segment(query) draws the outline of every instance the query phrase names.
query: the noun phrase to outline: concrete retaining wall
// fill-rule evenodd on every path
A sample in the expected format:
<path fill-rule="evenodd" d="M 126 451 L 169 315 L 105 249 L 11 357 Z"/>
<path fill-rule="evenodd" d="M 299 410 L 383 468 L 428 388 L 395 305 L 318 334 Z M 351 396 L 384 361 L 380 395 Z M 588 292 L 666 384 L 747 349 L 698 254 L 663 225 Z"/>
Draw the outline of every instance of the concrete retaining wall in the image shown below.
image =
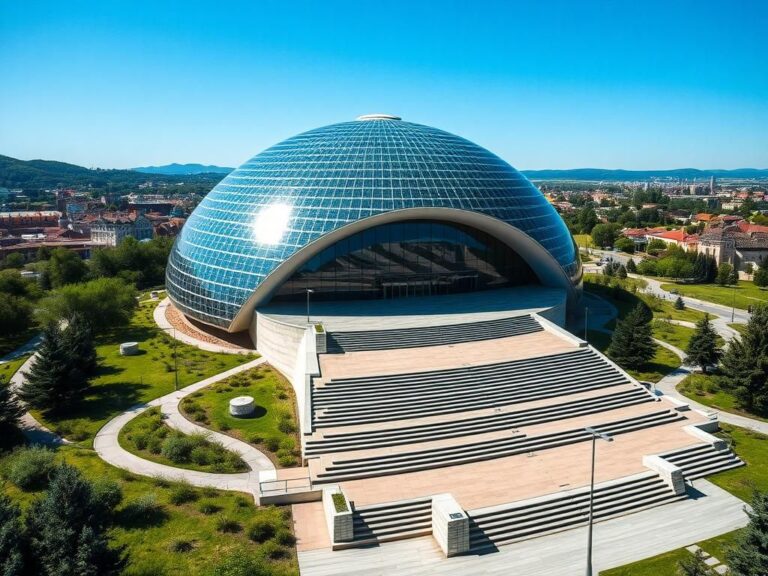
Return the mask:
<path fill-rule="evenodd" d="M 685 493 L 685 481 L 683 472 L 681 468 L 656 455 L 647 455 L 643 457 L 643 465 L 657 473 L 672 490 L 675 494 L 680 495 Z"/>
<path fill-rule="evenodd" d="M 345 498 L 347 505 L 347 510 L 343 512 L 337 512 L 333 500 L 332 495 L 338 493 L 344 494 L 338 485 L 324 487 L 322 491 L 322 500 L 329 534 L 332 545 L 335 543 L 350 542 L 354 539 L 353 516 L 349 500 Z"/>

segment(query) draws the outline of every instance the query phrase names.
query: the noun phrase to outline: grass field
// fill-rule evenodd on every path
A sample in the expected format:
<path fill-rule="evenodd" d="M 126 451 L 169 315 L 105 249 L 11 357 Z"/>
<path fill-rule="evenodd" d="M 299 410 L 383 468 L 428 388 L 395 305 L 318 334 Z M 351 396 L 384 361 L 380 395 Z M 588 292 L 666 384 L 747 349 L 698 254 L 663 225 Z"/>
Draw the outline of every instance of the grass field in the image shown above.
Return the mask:
<path fill-rule="evenodd" d="M 716 376 L 710 374 L 706 375 L 698 373 L 689 375 L 677 386 L 677 390 L 684 395 L 716 410 L 719 410 L 761 420 L 768 421 L 766 418 L 751 413 L 738 408 L 736 400 L 728 391 L 722 389 L 718 386 Z"/>
<path fill-rule="evenodd" d="M 768 291 L 762 290 L 749 281 L 740 281 L 737 287 L 725 287 L 714 284 L 662 284 L 661 288 L 668 291 L 676 290 L 682 295 L 699 299 L 729 307 L 734 305 L 738 308 L 746 310 L 749 306 L 768 301 Z"/>
<path fill-rule="evenodd" d="M 23 364 L 29 357 L 28 354 L 5 363 L 0 364 L 0 382 L 8 382 L 15 373 Z"/>
<path fill-rule="evenodd" d="M 733 323 L 729 323 L 728 326 L 743 335 L 745 333 L 747 326 L 746 324 Z"/>
<path fill-rule="evenodd" d="M 636 379 L 655 383 L 662 379 L 665 375 L 679 367 L 681 363 L 680 359 L 672 352 L 658 345 L 654 359 L 640 370 L 628 370 L 626 371 Z M 588 331 L 588 342 L 604 354 L 611 342 L 611 335 L 602 332 Z"/>
<path fill-rule="evenodd" d="M 137 403 L 146 402 L 173 391 L 175 385 L 174 358 L 174 345 L 178 354 L 178 379 L 180 388 L 211 376 L 251 360 L 253 356 L 210 353 L 174 340 L 155 325 L 152 314 L 157 302 L 147 302 L 139 306 L 128 326 L 116 329 L 97 338 L 98 368 L 96 377 L 92 380 L 92 391 L 73 412 L 65 417 L 54 417 L 36 412 L 35 416 L 57 433 L 86 446 L 90 446 L 94 435 L 106 421 Z M 128 341 L 140 342 L 141 354 L 134 356 L 120 356 L 118 344 Z"/>
<path fill-rule="evenodd" d="M 233 473 L 246 471 L 249 469 L 245 462 L 236 454 L 227 450 L 217 443 L 211 441 L 200 435 L 189 436 L 168 427 L 163 421 L 159 408 L 155 407 L 148 410 L 132 420 L 121 429 L 118 439 L 121 446 L 130 452 L 145 459 L 170 466 L 215 473 Z"/>
<path fill-rule="evenodd" d="M 260 367 L 232 377 L 187 397 L 180 405 L 182 411 L 189 419 L 214 430 L 228 434 L 252 444 L 269 455 L 280 466 L 295 466 L 298 461 L 298 446 L 296 406 L 291 385 L 271 367 Z M 253 396 L 257 409 L 252 417 L 244 418 L 234 417 L 229 414 L 229 400 L 242 395 Z"/>
<path fill-rule="evenodd" d="M 58 448 L 59 459 L 79 468 L 89 479 L 109 478 L 119 483 L 124 494 L 123 503 L 118 507 L 115 524 L 110 533 L 113 543 L 126 548 L 130 561 L 125 576 L 169 576 L 173 575 L 208 576 L 221 559 L 242 548 L 248 553 L 268 558 L 271 572 L 278 576 L 298 575 L 298 571 L 291 529 L 290 507 L 255 507 L 252 496 L 236 493 L 186 487 L 159 479 L 155 480 L 133 475 L 103 463 L 93 451 L 73 446 Z M 275 536 L 262 543 L 252 542 L 248 536 L 248 526 L 261 519 L 274 527 Z M 9 482 L 3 482 L 0 489 L 25 507 L 40 493 L 24 493 Z M 149 513 L 139 516 L 138 511 L 148 502 L 153 504 Z M 189 499 L 177 505 L 180 488 L 186 492 Z M 220 531 L 224 520 L 230 521 L 231 532 Z M 176 551 L 180 542 L 188 544 L 189 551 Z"/>

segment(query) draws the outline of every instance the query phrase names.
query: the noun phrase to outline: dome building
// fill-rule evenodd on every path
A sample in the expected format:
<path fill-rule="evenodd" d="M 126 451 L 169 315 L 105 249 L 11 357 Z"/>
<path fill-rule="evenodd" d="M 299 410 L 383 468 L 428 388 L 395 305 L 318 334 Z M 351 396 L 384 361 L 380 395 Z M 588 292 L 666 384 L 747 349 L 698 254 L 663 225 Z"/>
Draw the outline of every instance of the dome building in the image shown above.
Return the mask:
<path fill-rule="evenodd" d="M 188 317 L 233 333 L 250 328 L 256 308 L 272 303 L 303 299 L 311 288 L 314 300 L 367 300 L 462 293 L 531 284 L 563 289 L 570 304 L 580 297 L 581 267 L 577 250 L 564 222 L 535 186 L 502 159 L 468 140 L 434 128 L 404 121 L 395 116 L 377 114 L 304 132 L 265 150 L 232 172 L 208 194 L 190 216 L 172 251 L 166 273 L 169 299 Z"/>

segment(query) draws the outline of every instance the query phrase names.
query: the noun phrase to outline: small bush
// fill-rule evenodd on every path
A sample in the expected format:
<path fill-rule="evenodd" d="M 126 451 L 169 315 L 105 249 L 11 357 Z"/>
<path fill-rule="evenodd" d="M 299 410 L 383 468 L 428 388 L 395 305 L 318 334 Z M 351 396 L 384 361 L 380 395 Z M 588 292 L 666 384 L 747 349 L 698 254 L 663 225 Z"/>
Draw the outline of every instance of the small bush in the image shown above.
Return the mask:
<path fill-rule="evenodd" d="M 247 535 L 249 539 L 255 542 L 262 543 L 272 538 L 276 532 L 275 527 L 271 521 L 261 518 L 259 518 L 252 522 L 247 529 Z"/>
<path fill-rule="evenodd" d="M 288 529 L 282 529 L 278 530 L 274 538 L 275 542 L 283 546 L 293 546 L 296 541 L 295 536 Z"/>
<path fill-rule="evenodd" d="M 206 515 L 211 515 L 221 511 L 221 507 L 213 502 L 205 501 L 207 502 L 201 502 L 198 507 L 198 511 Z"/>
<path fill-rule="evenodd" d="M 180 483 L 172 488 L 169 497 L 170 502 L 175 505 L 179 505 L 196 500 L 198 496 L 196 492 L 191 485 L 184 483 Z"/>
<path fill-rule="evenodd" d="M 162 507 L 157 501 L 156 493 L 146 493 L 135 500 L 131 503 L 130 508 L 133 518 L 139 520 L 147 520 L 152 518 L 161 511 Z"/>
<path fill-rule="evenodd" d="M 278 423 L 278 430 L 285 434 L 291 434 L 296 431 L 296 427 L 294 423 L 290 420 L 286 419 L 281 419 Z"/>
<path fill-rule="evenodd" d="M 231 429 L 231 425 L 225 421 L 219 424 L 219 427 L 221 431 L 228 431 Z"/>
<path fill-rule="evenodd" d="M 273 541 L 268 541 L 261 545 L 260 552 L 267 558 L 271 560 L 278 560 L 287 558 L 290 556 L 290 552 L 285 548 Z"/>
<path fill-rule="evenodd" d="M 161 454 L 172 462 L 177 463 L 185 463 L 189 461 L 191 453 L 196 444 L 190 437 L 175 434 L 167 437 L 162 443 Z"/>
<path fill-rule="evenodd" d="M 102 478 L 97 480 L 93 484 L 93 493 L 95 500 L 99 502 L 105 510 L 113 511 L 119 505 L 123 498 L 123 494 L 122 489 L 118 483 L 107 478 Z"/>
<path fill-rule="evenodd" d="M 209 576 L 267 576 L 275 573 L 265 560 L 254 555 L 250 550 L 240 549 L 229 553 L 217 562 Z"/>
<path fill-rule="evenodd" d="M 129 440 L 132 440 L 136 449 L 141 450 L 145 450 L 148 446 L 150 438 L 148 434 L 144 433 L 137 433 L 129 436 Z"/>
<path fill-rule="evenodd" d="M 228 518 L 224 516 L 221 516 L 216 519 L 215 526 L 218 531 L 224 533 L 235 533 L 240 532 L 242 528 L 239 522 L 235 520 Z"/>
<path fill-rule="evenodd" d="M 272 452 L 277 452 L 280 446 L 280 439 L 276 437 L 270 437 L 266 439 L 265 444 L 268 450 Z"/>
<path fill-rule="evenodd" d="M 193 463 L 203 466 L 210 464 L 212 459 L 210 451 L 204 447 L 198 446 L 193 449 L 190 454 L 190 458 Z"/>
<path fill-rule="evenodd" d="M 263 443 L 264 439 L 262 435 L 258 433 L 253 433 L 249 438 L 249 442 L 253 444 L 259 444 Z"/>
<path fill-rule="evenodd" d="M 188 540 L 176 539 L 171 542 L 169 546 L 169 551 L 177 553 L 184 553 L 189 552 L 193 550 L 194 546 L 192 542 Z"/>
<path fill-rule="evenodd" d="M 9 481 L 22 490 L 27 491 L 43 488 L 47 485 L 51 473 L 56 466 L 55 455 L 51 450 L 40 446 L 34 446 L 18 449 L 10 456 L 6 469 L 5 474 Z"/>

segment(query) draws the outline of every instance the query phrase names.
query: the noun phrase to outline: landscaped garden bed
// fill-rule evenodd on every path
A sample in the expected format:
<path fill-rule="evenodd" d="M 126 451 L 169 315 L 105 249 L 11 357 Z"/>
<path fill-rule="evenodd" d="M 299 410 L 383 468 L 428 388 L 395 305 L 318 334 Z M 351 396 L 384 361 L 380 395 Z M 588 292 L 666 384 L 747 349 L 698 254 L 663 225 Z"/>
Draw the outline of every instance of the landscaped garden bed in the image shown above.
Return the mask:
<path fill-rule="evenodd" d="M 282 467 L 296 466 L 299 461 L 299 445 L 297 431 L 296 405 L 291 385 L 275 370 L 268 366 L 261 366 L 226 379 L 187 397 L 180 404 L 181 411 L 190 420 L 214 430 L 225 433 L 252 444 L 270 456 L 272 460 Z M 234 417 L 229 412 L 229 400 L 239 396 L 252 396 L 257 409 L 250 417 Z"/>
<path fill-rule="evenodd" d="M 203 434 L 188 435 L 172 429 L 164 422 L 159 408 L 152 408 L 132 420 L 121 429 L 119 436 L 119 444 L 128 451 L 145 459 L 166 465 L 215 473 L 230 473 L 243 472 L 249 469 L 245 462 L 236 454 L 226 449 L 215 441 L 211 441 Z"/>

